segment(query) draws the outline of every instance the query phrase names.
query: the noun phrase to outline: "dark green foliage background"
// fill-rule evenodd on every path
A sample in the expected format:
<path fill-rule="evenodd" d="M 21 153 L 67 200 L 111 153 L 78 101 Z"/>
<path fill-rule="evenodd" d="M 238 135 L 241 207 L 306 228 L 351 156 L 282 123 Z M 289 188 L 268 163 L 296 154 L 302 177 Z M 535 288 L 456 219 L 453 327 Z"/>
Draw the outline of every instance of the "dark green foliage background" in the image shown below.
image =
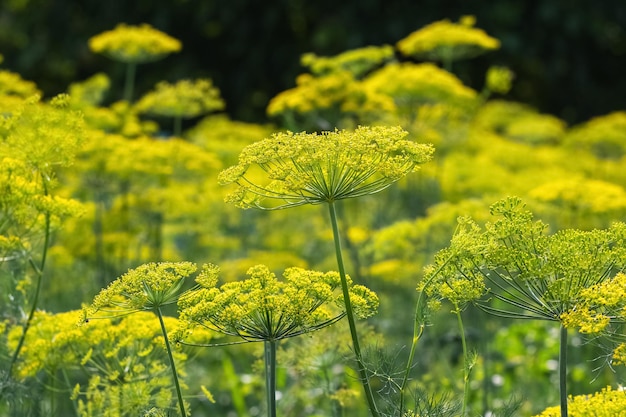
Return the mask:
<path fill-rule="evenodd" d="M 0 52 L 6 57 L 3 66 L 37 83 L 47 96 L 63 92 L 71 81 L 81 80 L 101 71 L 112 76 L 114 88 L 121 88 L 124 67 L 88 51 L 87 39 L 122 22 L 130 24 L 148 23 L 182 41 L 184 50 L 156 64 L 139 67 L 137 93 L 142 94 L 160 80 L 173 81 L 184 78 L 210 77 L 220 89 L 232 119 L 255 122 L 264 121 L 267 102 L 277 93 L 293 86 L 295 76 L 304 70 L 298 65 L 301 53 L 313 52 L 319 55 L 331 55 L 362 46 L 392 44 L 428 23 L 445 18 L 456 20 L 463 14 L 475 14 L 478 26 L 502 41 L 502 49 L 474 60 L 469 65 L 455 64 L 455 72 L 468 85 L 480 90 L 486 68 L 492 64 L 506 65 L 516 73 L 516 83 L 507 98 L 532 105 L 540 111 L 556 115 L 571 124 L 626 107 L 624 96 L 626 89 L 626 3 L 622 0 L 509 0 L 487 1 L 439 0 L 370 0 L 348 1 L 326 0 L 309 1 L 301 0 L 129 0 L 2 0 L 0 15 Z M 120 97 L 119 91 L 112 90 L 111 97 Z"/>

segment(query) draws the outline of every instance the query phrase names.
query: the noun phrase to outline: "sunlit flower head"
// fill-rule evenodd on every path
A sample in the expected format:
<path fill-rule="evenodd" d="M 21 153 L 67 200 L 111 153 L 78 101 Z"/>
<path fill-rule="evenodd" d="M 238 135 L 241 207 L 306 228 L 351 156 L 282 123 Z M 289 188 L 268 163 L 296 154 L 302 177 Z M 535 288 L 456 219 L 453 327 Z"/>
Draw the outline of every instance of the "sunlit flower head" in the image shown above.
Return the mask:
<path fill-rule="evenodd" d="M 514 74 L 511 70 L 505 67 L 497 66 L 492 66 L 488 68 L 486 76 L 486 87 L 492 92 L 496 93 L 505 94 L 510 91 L 513 78 Z"/>
<path fill-rule="evenodd" d="M 614 223 L 610 228 L 587 231 L 568 228 L 549 235 L 546 223 L 533 220 L 533 215 L 517 197 L 509 197 L 492 204 L 491 211 L 497 220 L 486 224 L 484 231 L 474 223 L 463 220 L 449 247 L 442 250 L 436 255 L 434 263 L 427 268 L 426 276 L 438 277 L 433 282 L 445 284 L 439 292 L 450 300 L 474 301 L 487 312 L 504 317 L 515 318 L 532 318 L 560 322 L 567 325 L 580 327 L 581 321 L 593 318 L 594 323 L 587 323 L 586 332 L 599 331 L 608 323 L 603 316 L 611 307 L 606 299 L 600 297 L 603 288 L 613 282 L 610 278 L 626 267 L 626 223 Z M 490 300 L 478 299 L 486 285 L 491 287 L 485 293 L 490 296 Z M 591 293 L 596 293 L 600 298 L 594 300 Z M 468 289 L 478 289 L 474 294 Z M 610 288 L 617 288 L 612 283 Z M 479 297 L 468 297 L 473 294 Z"/>
<path fill-rule="evenodd" d="M 125 24 L 119 24 L 115 29 L 103 32 L 89 39 L 89 46 L 92 51 L 106 56 L 117 61 L 125 63 L 142 63 L 155 61 L 163 58 L 171 53 L 180 51 L 181 45 L 180 41 L 154 28 L 147 24 L 143 24 L 139 26 L 129 26 Z"/>
<path fill-rule="evenodd" d="M 63 94 L 54 98 L 48 103 L 41 102 L 37 96 L 27 99 L 18 107 L 14 109 L 11 117 L 4 118 L 0 127 L 0 137 L 5 136 L 0 143 L 0 155 L 7 154 L 27 162 L 34 169 L 49 176 L 55 167 L 71 165 L 77 152 L 85 139 L 83 118 L 81 114 L 68 108 L 69 96 Z"/>
<path fill-rule="evenodd" d="M 453 23 L 446 19 L 432 23 L 412 33 L 397 43 L 397 48 L 402 54 L 419 58 L 440 61 L 453 61 L 473 57 L 490 50 L 498 49 L 501 44 L 498 40 L 488 35 L 482 30 L 474 27 L 475 19 L 471 16 L 465 16 L 457 23 Z"/>
<path fill-rule="evenodd" d="M 441 250 L 436 254 L 434 262 L 424 268 L 424 276 L 417 288 L 434 300 L 447 299 L 456 306 L 460 307 L 469 302 L 476 301 L 488 291 L 485 285 L 484 278 L 477 266 L 481 263 L 488 244 L 477 224 L 469 218 L 462 217 L 458 219 L 459 224 L 453 236 L 449 247 Z"/>
<path fill-rule="evenodd" d="M 622 415 L 626 407 L 626 394 L 623 389 L 613 389 L 609 386 L 596 393 L 570 396 L 568 400 L 568 412 L 571 417 L 612 417 Z M 554 406 L 546 409 L 541 413 L 533 417 L 560 417 L 562 414 L 559 406 Z"/>
<path fill-rule="evenodd" d="M 313 74 L 321 75 L 339 71 L 347 70 L 357 78 L 374 68 L 392 59 L 394 55 L 393 47 L 387 45 L 382 46 L 372 46 L 350 50 L 335 56 L 329 57 L 321 57 L 309 52 L 301 56 L 301 65 L 308 67 Z"/>
<path fill-rule="evenodd" d="M 27 98 L 40 93 L 35 83 L 30 81 L 24 80 L 19 74 L 4 70 L 0 70 L 0 95 L 4 95 L 15 96 L 23 98 Z"/>
<path fill-rule="evenodd" d="M 212 81 L 208 79 L 199 79 L 194 81 L 188 80 L 181 80 L 174 84 L 163 82 L 158 83 L 153 91 L 149 92 L 140 99 L 136 106 L 138 112 L 150 114 L 158 116 L 173 117 L 192 118 L 224 108 L 224 103 L 220 96 L 219 90 L 213 86 Z"/>
<path fill-rule="evenodd" d="M 616 111 L 611 113 L 593 118 L 588 121 L 574 127 L 568 131 L 564 141 L 568 146 L 577 151 L 581 151 L 588 152 L 600 159 L 618 161 L 626 155 L 626 111 Z"/>
<path fill-rule="evenodd" d="M 96 295 L 91 306 L 86 310 L 86 319 L 93 317 L 99 317 L 101 313 L 112 315 L 124 314 L 144 310 L 152 310 L 169 304 L 176 303 L 185 279 L 196 271 L 196 265 L 190 262 L 164 262 L 145 264 L 129 271 L 114 281 Z"/>
<path fill-rule="evenodd" d="M 386 188 L 431 159 L 434 149 L 431 145 L 417 143 L 404 139 L 408 133 L 399 127 L 360 127 L 353 131 L 338 131 L 315 133 L 277 133 L 271 137 L 247 146 L 240 154 L 239 163 L 221 172 L 218 178 L 221 184 L 235 184 L 236 188 L 226 200 L 244 208 L 276 209 L 307 204 L 316 204 L 373 194 Z M 275 204 L 266 204 L 266 199 Z"/>
<path fill-rule="evenodd" d="M 363 82 L 364 87 L 393 98 L 398 106 L 407 105 L 443 103 L 447 105 L 469 105 L 478 97 L 476 91 L 464 85 L 462 81 L 453 74 L 430 63 L 415 64 L 411 63 L 391 63 L 369 75 Z"/>
<path fill-rule="evenodd" d="M 283 274 L 283 280 L 279 280 L 265 265 L 258 265 L 248 269 L 249 278 L 240 281 L 228 282 L 217 288 L 219 268 L 214 265 L 206 265 L 196 280 L 199 285 L 198 289 L 185 294 L 178 302 L 181 320 L 187 323 L 188 330 L 198 325 L 224 334 L 239 337 L 247 341 L 264 341 L 284 339 L 320 329 L 336 322 L 345 315 L 342 294 L 340 290 L 340 275 L 336 272 L 318 272 L 295 267 L 286 269 Z M 373 292 L 360 285 L 353 285 L 350 281 L 350 296 L 357 317 L 366 318 L 374 314 L 378 306 L 378 298 Z"/>

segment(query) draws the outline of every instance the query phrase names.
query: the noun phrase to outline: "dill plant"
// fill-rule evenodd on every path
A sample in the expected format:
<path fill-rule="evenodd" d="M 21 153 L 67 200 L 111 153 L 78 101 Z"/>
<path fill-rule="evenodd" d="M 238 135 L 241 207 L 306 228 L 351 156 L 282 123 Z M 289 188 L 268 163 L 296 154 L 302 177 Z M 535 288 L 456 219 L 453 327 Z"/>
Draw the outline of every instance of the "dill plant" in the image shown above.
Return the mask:
<path fill-rule="evenodd" d="M 566 229 L 548 235 L 547 225 L 540 221 L 535 221 L 519 197 L 509 197 L 492 204 L 491 213 L 499 219 L 487 224 L 484 231 L 470 219 L 464 219 L 448 247 L 437 253 L 434 263 L 427 268 L 424 290 L 455 302 L 459 294 L 463 294 L 463 301 L 472 302 L 489 314 L 512 319 L 537 319 L 559 323 L 559 386 L 562 416 L 567 417 L 567 350 L 568 328 L 580 327 L 581 332 L 600 332 L 610 321 L 623 320 L 617 313 L 605 313 L 620 304 L 607 302 L 605 297 L 595 297 L 593 293 L 604 294 L 602 287 L 618 288 L 622 271 L 626 268 L 626 223 L 614 223 L 610 228 L 587 231 Z"/>
<path fill-rule="evenodd" d="M 180 298 L 178 302 L 182 326 L 177 333 L 181 343 L 193 346 L 222 346 L 230 343 L 204 345 L 185 341 L 185 337 L 199 327 L 241 339 L 239 343 L 252 342 L 263 342 L 268 416 L 276 417 L 276 348 L 279 341 L 321 329 L 333 324 L 345 316 L 341 294 L 338 290 L 342 284 L 338 272 L 325 273 L 294 267 L 284 270 L 282 282 L 264 265 L 256 265 L 248 270 L 249 279 L 230 282 L 217 287 L 219 268 L 215 265 L 205 265 L 201 273 L 196 279 L 198 286 Z M 355 314 L 361 319 L 374 315 L 379 304 L 376 295 L 365 287 L 348 283 Z"/>
<path fill-rule="evenodd" d="M 468 15 L 462 17 L 458 23 L 451 22 L 447 19 L 434 22 L 412 33 L 396 43 L 397 49 L 404 55 L 428 60 L 441 61 L 446 69 L 451 71 L 453 61 L 474 57 L 486 52 L 500 48 L 500 41 L 490 36 L 483 30 L 474 27 L 476 20 L 474 16 Z"/>
<path fill-rule="evenodd" d="M 214 111 L 221 110 L 226 106 L 221 98 L 219 90 L 215 87 L 210 79 L 199 79 L 197 80 L 181 80 L 174 84 L 163 82 L 158 83 L 153 91 L 148 92 L 136 103 L 137 112 L 157 116 L 170 117 L 174 119 L 173 135 L 180 138 L 182 129 L 181 124 L 183 118 L 191 118 L 200 116 Z"/>
<path fill-rule="evenodd" d="M 89 39 L 89 46 L 92 51 L 106 56 L 116 61 L 126 63 L 126 74 L 124 90 L 124 99 L 129 102 L 132 100 L 137 64 L 157 61 L 172 53 L 180 51 L 182 46 L 180 41 L 158 30 L 147 24 L 136 26 L 131 26 L 124 24 L 119 24 L 114 29 L 103 32 Z"/>
<path fill-rule="evenodd" d="M 15 366 L 19 358 L 27 334 L 40 302 L 41 294 L 52 231 L 57 228 L 61 219 L 80 214 L 82 209 L 79 202 L 53 194 L 57 186 L 56 175 L 58 168 L 72 165 L 76 153 L 84 138 L 83 123 L 79 114 L 67 109 L 67 96 L 61 95 L 44 104 L 37 95 L 22 101 L 0 124 L 0 183 L 4 187 L 0 200 L 0 250 L 1 262 L 9 267 L 20 264 L 24 266 L 16 268 L 23 275 L 14 288 L 9 288 L 9 298 L 24 299 L 31 297 L 29 312 L 21 314 L 26 318 L 18 324 L 22 327 L 21 335 L 8 362 L 7 378 L 11 378 Z M 34 275 L 34 288 L 29 295 L 31 276 L 31 270 Z"/>
<path fill-rule="evenodd" d="M 190 262 L 164 262 L 145 264 L 129 271 L 113 282 L 94 297 L 92 304 L 84 310 L 84 321 L 97 318 L 112 318 L 143 311 L 153 311 L 158 318 L 168 357 L 177 396 L 179 409 L 182 417 L 187 417 L 187 413 L 172 349 L 168 335 L 162 310 L 167 306 L 177 302 L 186 279 L 197 270 L 196 265 Z"/>
<path fill-rule="evenodd" d="M 434 149 L 431 145 L 421 144 L 405 139 L 408 133 L 399 127 L 376 127 L 362 126 L 353 131 L 340 130 L 324 132 L 320 134 L 283 132 L 248 146 L 242 150 L 237 164 L 221 172 L 218 179 L 222 185 L 232 184 L 236 187 L 225 200 L 243 208 L 273 210 L 295 207 L 307 204 L 324 204 L 328 207 L 344 301 L 359 377 L 362 383 L 370 412 L 375 417 L 380 415 L 373 394 L 368 373 L 363 360 L 342 252 L 342 247 L 338 224 L 336 205 L 340 200 L 356 198 L 374 194 L 387 188 L 431 159 Z"/>

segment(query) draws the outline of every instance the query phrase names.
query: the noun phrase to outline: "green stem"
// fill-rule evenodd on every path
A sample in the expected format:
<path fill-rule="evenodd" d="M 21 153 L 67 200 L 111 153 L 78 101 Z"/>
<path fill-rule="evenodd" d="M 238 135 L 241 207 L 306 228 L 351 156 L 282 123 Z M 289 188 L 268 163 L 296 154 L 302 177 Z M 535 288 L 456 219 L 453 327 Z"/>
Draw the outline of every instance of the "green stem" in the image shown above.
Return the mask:
<path fill-rule="evenodd" d="M 351 304 L 348 285 L 343 260 L 336 211 L 334 201 L 329 201 L 329 209 L 334 240 L 336 256 L 340 275 L 344 302 L 346 309 L 346 316 L 348 320 L 358 371 L 365 393 L 367 401 L 372 417 L 379 417 L 379 412 L 375 402 L 367 373 L 363 362 L 355 321 L 354 313 Z"/>
<path fill-rule="evenodd" d="M 34 296 L 27 320 L 11 360 L 8 371 L 8 376 L 12 375 L 13 368 L 18 358 L 25 341 L 26 336 L 31 324 L 39 302 L 43 278 L 43 273 L 47 257 L 48 248 L 50 239 L 50 229 L 51 217 L 50 212 L 46 212 L 45 215 L 44 238 L 44 242 L 42 250 L 42 256 L 38 267 L 31 258 L 29 260 L 37 276 L 37 281 Z M 48 190 L 45 179 L 42 174 L 43 182 L 43 188 L 44 196 L 48 196 Z"/>
<path fill-rule="evenodd" d="M 469 393 L 469 383 L 470 375 L 473 364 L 468 362 L 468 352 L 466 338 L 460 308 L 456 304 L 454 312 L 457 317 L 458 324 L 461 338 L 463 354 L 464 383 L 464 392 L 461 415 L 461 416 L 465 417 L 467 408 Z"/>
<path fill-rule="evenodd" d="M 268 417 L 276 417 L 276 340 L 268 340 L 264 342 L 265 364 L 266 391 L 267 399 L 267 413 Z"/>
<path fill-rule="evenodd" d="M 426 289 L 444 267 L 450 261 L 451 257 L 449 257 L 429 279 L 425 284 L 420 292 L 416 305 L 415 314 L 413 334 L 412 342 L 406 367 L 405 367 L 403 379 L 400 388 L 399 414 L 403 416 L 406 388 L 408 382 L 408 378 L 413 365 L 414 358 L 418 342 L 422 335 L 425 327 L 425 320 L 423 320 L 422 307 L 422 301 Z"/>
<path fill-rule="evenodd" d="M 124 90 L 124 97 L 123 95 L 124 100 L 130 103 L 132 100 L 134 89 L 136 69 L 137 63 L 128 63 L 126 67 L 125 83 Z"/>
<path fill-rule="evenodd" d="M 560 334 L 560 342 L 559 365 L 559 384 L 561 417 L 568 417 L 567 390 L 567 343 L 567 329 L 561 323 Z"/>
<path fill-rule="evenodd" d="M 156 309 L 157 316 L 158 316 L 168 355 L 177 394 L 180 411 L 182 417 L 186 417 L 187 416 L 178 377 L 174 360 L 170 344 L 165 325 L 161 311 L 158 306 Z"/>
<path fill-rule="evenodd" d="M 413 366 L 414 357 L 416 352 L 417 344 L 423 333 L 425 323 L 420 319 L 422 292 L 419 297 L 416 306 L 413 334 L 412 342 L 402 382 L 400 388 L 400 403 L 399 405 L 400 415 L 403 415 L 406 386 L 410 372 Z"/>

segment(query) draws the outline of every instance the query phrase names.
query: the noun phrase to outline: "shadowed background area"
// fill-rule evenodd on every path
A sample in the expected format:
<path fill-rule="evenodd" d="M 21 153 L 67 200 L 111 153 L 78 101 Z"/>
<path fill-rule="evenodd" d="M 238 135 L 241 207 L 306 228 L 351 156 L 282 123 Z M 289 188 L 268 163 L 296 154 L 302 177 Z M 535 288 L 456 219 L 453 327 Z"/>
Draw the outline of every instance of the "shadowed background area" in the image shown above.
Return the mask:
<path fill-rule="evenodd" d="M 467 85 L 481 89 L 486 68 L 490 65 L 505 65 L 514 71 L 516 78 L 509 99 L 530 104 L 542 112 L 554 114 L 571 124 L 626 107 L 624 96 L 626 89 L 626 4 L 621 0 L 592 1 L 584 0 L 509 0 L 470 2 L 458 0 L 365 0 L 341 2 L 334 0 L 278 0 L 270 2 L 251 0 L 136 0 L 131 2 L 68 0 L 3 0 L 0 12 L 0 51 L 4 56 L 3 68 L 20 73 L 26 79 L 34 81 L 47 97 L 62 92 L 71 82 L 84 79 L 98 72 L 105 72 L 112 78 L 113 86 L 109 100 L 117 100 L 121 95 L 124 66 L 90 52 L 86 43 L 91 36 L 113 28 L 119 23 L 136 24 L 147 23 L 182 41 L 184 50 L 156 63 L 142 65 L 138 67 L 137 96 L 149 90 L 160 80 L 174 81 L 185 78 L 211 77 L 227 103 L 226 112 L 235 120 L 258 122 L 266 121 L 265 109 L 269 100 L 278 93 L 293 86 L 295 77 L 304 70 L 299 63 L 300 55 L 309 51 L 321 55 L 334 55 L 350 49 L 371 45 L 394 44 L 412 32 L 434 21 L 446 18 L 455 21 L 464 14 L 476 15 L 476 26 L 502 42 L 499 50 L 468 61 L 455 63 L 454 71 Z"/>

